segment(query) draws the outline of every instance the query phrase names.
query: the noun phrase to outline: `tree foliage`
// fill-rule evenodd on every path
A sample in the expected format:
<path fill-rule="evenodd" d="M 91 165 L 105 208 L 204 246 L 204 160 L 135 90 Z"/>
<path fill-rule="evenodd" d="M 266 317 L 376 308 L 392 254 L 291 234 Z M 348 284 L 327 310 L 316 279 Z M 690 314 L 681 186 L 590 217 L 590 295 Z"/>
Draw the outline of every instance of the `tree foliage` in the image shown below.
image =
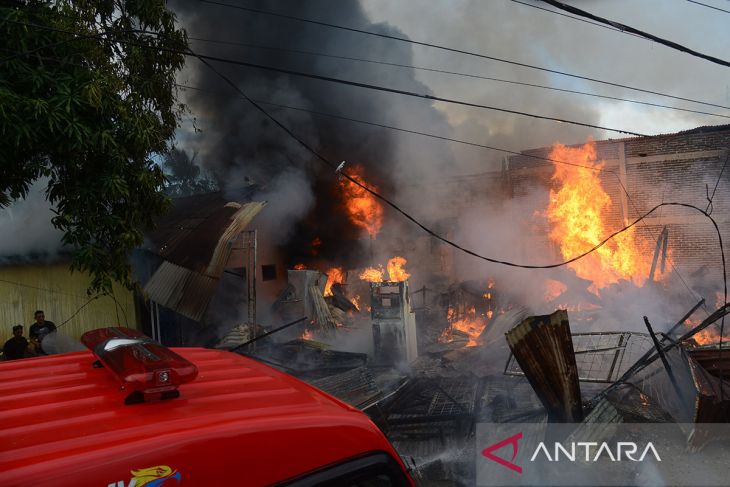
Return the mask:
<path fill-rule="evenodd" d="M 165 187 L 165 193 L 172 197 L 180 197 L 209 192 L 217 190 L 217 185 L 214 180 L 201 171 L 200 166 L 195 163 L 197 153 L 194 154 L 192 158 L 184 151 L 173 147 L 164 157 L 163 167 L 167 170 L 167 183 Z"/>
<path fill-rule="evenodd" d="M 133 287 L 128 254 L 143 242 L 143 232 L 152 226 L 154 217 L 162 213 L 169 202 L 163 192 L 164 174 L 150 156 L 166 153 L 183 108 L 176 100 L 175 73 L 184 65 L 184 56 L 178 52 L 187 49 L 187 37 L 162 0 L 1 0 L 0 5 L 0 208 L 26 196 L 33 181 L 43 176 L 49 180 L 45 195 L 57 212 L 51 223 L 64 232 L 63 243 L 73 249 L 72 269 L 85 271 L 94 276 L 89 291 L 109 291 L 113 280 Z"/>

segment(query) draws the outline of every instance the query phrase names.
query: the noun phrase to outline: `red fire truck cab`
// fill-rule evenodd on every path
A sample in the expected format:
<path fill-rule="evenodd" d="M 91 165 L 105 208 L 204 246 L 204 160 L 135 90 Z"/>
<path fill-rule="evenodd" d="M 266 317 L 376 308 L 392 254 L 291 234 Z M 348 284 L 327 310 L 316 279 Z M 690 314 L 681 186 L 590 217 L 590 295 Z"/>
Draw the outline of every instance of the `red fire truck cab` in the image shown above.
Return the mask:
<path fill-rule="evenodd" d="M 0 485 L 133 487 L 233 485 L 252 486 L 274 485 L 301 486 L 414 486 L 405 466 L 379 429 L 363 413 L 292 377 L 260 363 L 234 353 L 198 348 L 166 349 L 131 329 L 109 328 L 87 333 L 82 340 L 92 350 L 0 363 Z"/>

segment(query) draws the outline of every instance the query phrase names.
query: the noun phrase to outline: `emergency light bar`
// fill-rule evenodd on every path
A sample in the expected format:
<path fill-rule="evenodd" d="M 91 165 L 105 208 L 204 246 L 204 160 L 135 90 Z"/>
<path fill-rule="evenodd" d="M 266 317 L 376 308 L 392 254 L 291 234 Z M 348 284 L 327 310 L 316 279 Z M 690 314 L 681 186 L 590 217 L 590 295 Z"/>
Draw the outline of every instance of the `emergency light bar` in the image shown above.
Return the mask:
<path fill-rule="evenodd" d="M 98 359 L 94 366 L 102 366 L 113 373 L 122 385 L 122 389 L 131 392 L 125 399 L 125 405 L 159 399 L 169 399 L 179 397 L 178 386 L 196 379 L 198 368 L 192 363 L 138 331 L 122 327 L 110 327 L 88 331 L 82 335 L 81 340 L 94 354 Z"/>

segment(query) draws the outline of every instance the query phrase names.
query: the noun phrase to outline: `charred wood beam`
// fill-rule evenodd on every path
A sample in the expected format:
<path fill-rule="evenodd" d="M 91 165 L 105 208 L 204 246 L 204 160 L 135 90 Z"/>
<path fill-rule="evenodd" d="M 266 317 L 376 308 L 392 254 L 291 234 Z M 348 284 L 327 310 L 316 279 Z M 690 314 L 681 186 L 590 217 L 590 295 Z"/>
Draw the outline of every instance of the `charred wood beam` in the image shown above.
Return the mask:
<path fill-rule="evenodd" d="M 662 348 L 662 347 L 653 331 L 652 327 L 648 319 L 645 315 L 643 318 L 648 331 L 654 345 L 668 375 L 671 383 L 680 401 L 684 401 L 684 397 L 682 393 L 669 363 Z"/>

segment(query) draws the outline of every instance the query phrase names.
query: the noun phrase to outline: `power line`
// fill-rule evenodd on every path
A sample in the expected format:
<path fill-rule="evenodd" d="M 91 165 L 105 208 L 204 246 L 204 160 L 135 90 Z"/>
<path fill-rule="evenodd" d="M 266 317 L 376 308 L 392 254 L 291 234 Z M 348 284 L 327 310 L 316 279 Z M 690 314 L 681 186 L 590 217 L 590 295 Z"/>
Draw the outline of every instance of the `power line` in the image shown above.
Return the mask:
<path fill-rule="evenodd" d="M 217 40 L 191 36 L 187 38 L 192 41 L 244 47 L 254 49 L 269 50 L 320 57 L 396 67 L 444 74 L 491 81 L 567 93 L 594 97 L 599 98 L 667 109 L 730 119 L 729 115 L 707 112 L 643 101 L 623 98 L 582 91 L 544 85 L 466 73 L 458 72 L 435 68 L 430 68 L 398 63 L 325 53 L 303 50 L 227 41 Z M 511 0 L 521 4 L 518 0 Z"/>
<path fill-rule="evenodd" d="M 626 130 L 607 127 L 565 119 L 486 105 L 430 95 L 365 83 L 287 69 L 218 57 L 199 54 L 190 54 L 183 51 L 156 47 L 155 50 L 170 51 L 196 57 L 199 59 L 237 65 L 285 74 L 313 79 L 389 93 L 465 106 L 490 110 L 544 120 L 566 123 L 579 126 L 638 136 L 647 136 L 643 134 Z"/>
<path fill-rule="evenodd" d="M 730 14 L 730 10 L 726 10 L 715 6 L 710 5 L 700 2 L 693 0 L 687 0 L 688 2 L 719 11 Z"/>
<path fill-rule="evenodd" d="M 609 30 L 617 32 L 624 33 L 637 37 L 637 38 L 644 39 L 643 37 L 631 33 L 625 32 L 617 28 L 588 20 L 583 18 L 566 14 L 562 12 L 557 11 L 542 7 L 538 5 L 532 4 L 518 0 L 509 0 L 515 3 L 547 12 L 574 20 L 589 24 Z"/>
<path fill-rule="evenodd" d="M 392 130 L 461 144 L 475 147 L 482 148 L 544 161 L 572 166 L 600 172 L 614 172 L 610 170 L 598 167 L 594 167 L 533 155 L 524 154 L 520 152 L 479 143 L 457 139 L 425 132 L 407 129 L 390 125 L 378 123 L 330 113 L 255 99 L 257 103 L 285 109 L 304 112 L 320 116 Z M 217 93 L 217 91 L 181 84 L 175 84 L 179 88 L 202 92 Z"/>
<path fill-rule="evenodd" d="M 412 39 L 329 23 L 281 13 L 220 2 L 212 0 L 198 0 L 202 3 L 226 7 L 243 11 L 301 22 L 372 36 L 413 44 L 490 60 L 551 73 L 602 84 L 631 90 L 704 105 L 719 108 L 730 109 L 730 107 L 726 106 L 663 93 L 599 79 L 515 61 L 484 54 L 453 48 L 431 43 L 412 40 Z"/>
<path fill-rule="evenodd" d="M 691 55 L 726 67 L 730 67 L 730 62 L 719 58 L 702 53 L 672 41 L 657 36 L 618 22 L 609 20 L 555 0 L 540 0 L 546 3 L 562 10 L 608 25 L 618 28 L 625 32 L 632 33 L 666 46 L 671 48 Z"/>

